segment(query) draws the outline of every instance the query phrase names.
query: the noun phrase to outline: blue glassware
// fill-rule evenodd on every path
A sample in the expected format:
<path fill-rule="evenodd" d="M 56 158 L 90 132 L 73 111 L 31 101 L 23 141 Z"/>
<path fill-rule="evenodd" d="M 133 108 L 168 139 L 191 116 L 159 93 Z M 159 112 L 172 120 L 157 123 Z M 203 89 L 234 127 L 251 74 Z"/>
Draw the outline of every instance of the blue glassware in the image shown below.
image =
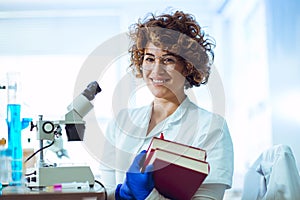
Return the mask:
<path fill-rule="evenodd" d="M 20 96 L 20 73 L 8 73 L 7 77 L 8 79 L 8 88 L 7 86 L 8 93 L 7 116 L 7 120 L 6 118 L 8 129 L 8 143 L 7 156 L 11 156 L 11 161 L 12 175 L 10 185 L 21 185 L 23 180 L 22 181 L 23 175 L 23 157 L 22 140 L 21 133 L 22 129 L 26 128 L 31 120 L 30 118 L 25 118 L 21 120 L 21 106 L 20 101 L 21 103 Z"/>

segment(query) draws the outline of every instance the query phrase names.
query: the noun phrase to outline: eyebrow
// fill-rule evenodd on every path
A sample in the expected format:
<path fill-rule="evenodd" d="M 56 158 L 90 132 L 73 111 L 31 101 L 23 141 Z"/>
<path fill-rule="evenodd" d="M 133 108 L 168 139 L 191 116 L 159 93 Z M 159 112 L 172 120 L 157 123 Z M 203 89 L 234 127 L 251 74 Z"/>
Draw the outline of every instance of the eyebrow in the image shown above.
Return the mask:
<path fill-rule="evenodd" d="M 173 54 L 171 53 L 167 53 L 161 56 L 163 57 L 168 56 L 172 56 L 177 57 Z M 151 53 L 145 53 L 145 55 L 154 56 L 155 58 L 155 55 Z"/>

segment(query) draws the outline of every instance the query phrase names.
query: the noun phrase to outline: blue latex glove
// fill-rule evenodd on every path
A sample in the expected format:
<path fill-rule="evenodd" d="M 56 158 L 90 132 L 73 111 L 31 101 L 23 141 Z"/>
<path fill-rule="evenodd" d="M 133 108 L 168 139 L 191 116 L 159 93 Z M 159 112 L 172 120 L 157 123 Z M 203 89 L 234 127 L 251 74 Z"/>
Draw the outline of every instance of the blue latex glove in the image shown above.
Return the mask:
<path fill-rule="evenodd" d="M 141 173 L 140 170 L 144 162 L 146 151 L 142 151 L 141 153 L 136 156 L 128 171 L 126 173 L 126 178 L 124 183 L 119 185 L 118 186 L 116 190 L 116 199 L 128 199 L 144 200 L 150 193 L 153 190 L 154 186 L 153 175 L 152 177 L 153 166 L 151 165 L 147 166 L 144 173 Z"/>
<path fill-rule="evenodd" d="M 126 183 L 126 182 L 125 180 L 124 184 L 118 184 L 115 192 L 115 199 L 118 200 L 135 200 L 135 199 L 132 193 L 128 187 Z"/>

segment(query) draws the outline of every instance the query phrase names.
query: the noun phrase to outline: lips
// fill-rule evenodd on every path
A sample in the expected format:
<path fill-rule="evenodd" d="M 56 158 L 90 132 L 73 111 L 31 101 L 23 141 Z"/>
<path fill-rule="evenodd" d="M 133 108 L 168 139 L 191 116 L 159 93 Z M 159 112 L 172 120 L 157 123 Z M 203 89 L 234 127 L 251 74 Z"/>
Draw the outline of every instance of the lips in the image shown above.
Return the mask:
<path fill-rule="evenodd" d="M 162 84 L 168 81 L 164 79 L 152 79 L 152 82 L 156 84 Z"/>
<path fill-rule="evenodd" d="M 150 78 L 151 82 L 152 80 L 153 85 L 162 85 L 169 81 L 169 79 L 158 79 Z"/>

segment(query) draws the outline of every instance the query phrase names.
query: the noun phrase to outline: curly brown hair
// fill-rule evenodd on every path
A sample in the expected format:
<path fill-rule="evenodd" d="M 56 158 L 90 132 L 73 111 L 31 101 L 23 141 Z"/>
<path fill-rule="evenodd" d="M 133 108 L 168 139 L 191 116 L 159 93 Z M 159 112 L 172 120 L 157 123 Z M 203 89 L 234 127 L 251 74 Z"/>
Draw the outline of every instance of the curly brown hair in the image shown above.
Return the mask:
<path fill-rule="evenodd" d="M 147 16 L 144 21 L 140 20 L 129 28 L 129 35 L 133 43 L 129 49 L 130 57 L 130 67 L 133 71 L 136 77 L 141 78 L 142 76 L 142 71 L 141 67 L 143 62 L 144 52 L 147 43 L 151 42 L 156 46 L 161 48 L 176 55 L 183 60 L 184 66 L 183 74 L 186 78 L 185 88 L 191 88 L 194 86 L 198 87 L 202 84 L 206 84 L 208 80 L 210 72 L 210 67 L 214 60 L 214 54 L 213 49 L 215 46 L 215 42 L 213 38 L 205 34 L 201 27 L 196 21 L 193 15 L 185 13 L 181 11 L 177 11 L 174 13 L 168 14 L 164 14 L 156 16 L 152 13 Z"/>

